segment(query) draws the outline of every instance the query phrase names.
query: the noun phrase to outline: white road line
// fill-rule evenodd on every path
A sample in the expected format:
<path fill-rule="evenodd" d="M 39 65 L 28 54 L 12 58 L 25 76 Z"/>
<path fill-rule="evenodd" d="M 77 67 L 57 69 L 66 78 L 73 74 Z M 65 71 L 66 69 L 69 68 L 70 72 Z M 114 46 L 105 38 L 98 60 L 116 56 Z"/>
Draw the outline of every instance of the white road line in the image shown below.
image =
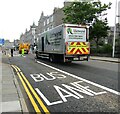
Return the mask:
<path fill-rule="evenodd" d="M 39 61 L 35 61 L 38 63 L 45 66 L 58 71 L 65 74 L 75 78 L 81 80 L 85 82 L 93 85 L 100 88 L 112 93 L 117 94 L 115 95 L 120 95 L 120 92 L 114 90 L 106 87 L 98 84 L 90 81 L 77 76 L 67 72 L 54 67 L 46 64 Z"/>

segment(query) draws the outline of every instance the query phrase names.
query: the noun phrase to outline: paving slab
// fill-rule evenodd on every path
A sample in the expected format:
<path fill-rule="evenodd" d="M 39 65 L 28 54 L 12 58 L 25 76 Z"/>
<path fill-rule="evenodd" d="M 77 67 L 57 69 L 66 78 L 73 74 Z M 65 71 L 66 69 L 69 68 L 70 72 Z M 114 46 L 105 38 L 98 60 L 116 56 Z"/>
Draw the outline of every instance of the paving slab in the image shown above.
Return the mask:
<path fill-rule="evenodd" d="M 12 84 L 3 84 L 2 89 L 2 90 L 11 89 L 16 89 L 16 87 Z"/>
<path fill-rule="evenodd" d="M 2 114 L 2 102 L 0 102 L 0 114 Z"/>
<path fill-rule="evenodd" d="M 3 78 L 5 76 L 12 77 L 14 76 L 10 74 L 13 73 L 9 70 L 5 70 L 7 71 L 2 71 Z M 8 69 L 7 67 L 6 69 Z M 3 67 L 4 67 L 4 66 L 3 65 Z"/>
<path fill-rule="evenodd" d="M 0 93 L 0 104 L 2 101 L 2 93 Z"/>
<path fill-rule="evenodd" d="M 11 88 L 9 89 L 2 89 L 2 95 L 9 94 L 14 94 L 12 93 L 16 94 L 17 92 L 15 88 Z"/>
<path fill-rule="evenodd" d="M 11 84 L 9 85 L 14 85 L 14 84 L 13 80 L 7 80 L 9 81 L 3 80 L 2 81 L 2 85 L 5 84 L 9 84 L 7 85 Z"/>
<path fill-rule="evenodd" d="M 4 75 L 2 78 L 3 82 L 4 80 L 7 81 L 13 81 L 13 77 L 9 76 L 9 77 Z"/>
<path fill-rule="evenodd" d="M 120 63 L 120 60 L 118 58 L 106 57 L 93 56 L 90 56 L 90 59 L 96 60 L 105 61 L 113 62 Z"/>
<path fill-rule="evenodd" d="M 13 94 L 6 94 L 2 96 L 2 102 L 14 101 L 19 100 L 17 92 L 15 95 L 15 93 Z"/>
<path fill-rule="evenodd" d="M 22 111 L 19 109 L 21 109 L 19 101 L 13 101 L 9 102 L 2 102 L 2 112 L 13 112 L 18 111 L 16 112 L 20 111 L 18 112 Z"/>

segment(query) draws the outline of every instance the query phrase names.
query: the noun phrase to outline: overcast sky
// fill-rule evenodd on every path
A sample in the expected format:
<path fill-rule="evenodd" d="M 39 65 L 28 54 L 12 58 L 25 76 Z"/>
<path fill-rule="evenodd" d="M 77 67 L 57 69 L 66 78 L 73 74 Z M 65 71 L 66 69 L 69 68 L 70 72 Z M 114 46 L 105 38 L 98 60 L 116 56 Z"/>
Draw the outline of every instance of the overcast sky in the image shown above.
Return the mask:
<path fill-rule="evenodd" d="M 63 2 L 66 0 L 0 0 L 0 38 L 9 39 L 11 41 L 13 41 L 15 39 L 19 39 L 21 34 L 21 33 L 25 33 L 25 31 L 26 27 L 29 31 L 31 25 L 32 25 L 34 21 L 37 26 L 38 22 L 38 21 L 40 17 L 42 10 L 44 13 L 44 15 L 49 15 L 53 13 L 54 6 L 55 7 L 63 7 Z M 115 0 L 101 0 L 101 2 L 106 3 L 112 2 L 112 7 L 108 12 L 108 14 L 107 19 L 108 17 L 109 26 L 113 26 L 114 25 L 115 11 Z M 118 0 L 116 1 L 120 1 L 120 0 Z"/>

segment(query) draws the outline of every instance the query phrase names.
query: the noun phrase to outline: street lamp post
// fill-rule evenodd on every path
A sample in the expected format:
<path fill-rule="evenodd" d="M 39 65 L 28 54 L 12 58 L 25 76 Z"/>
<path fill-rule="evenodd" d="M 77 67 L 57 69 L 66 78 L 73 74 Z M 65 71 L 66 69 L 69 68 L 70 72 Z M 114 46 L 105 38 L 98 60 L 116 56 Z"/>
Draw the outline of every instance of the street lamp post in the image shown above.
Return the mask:
<path fill-rule="evenodd" d="M 115 23 L 114 29 L 114 33 L 113 44 L 113 48 L 112 57 L 114 57 L 115 49 L 115 44 L 116 32 L 116 17 L 117 13 L 116 15 L 117 11 L 117 0 L 116 0 L 115 11 L 115 21 L 114 25 Z"/>

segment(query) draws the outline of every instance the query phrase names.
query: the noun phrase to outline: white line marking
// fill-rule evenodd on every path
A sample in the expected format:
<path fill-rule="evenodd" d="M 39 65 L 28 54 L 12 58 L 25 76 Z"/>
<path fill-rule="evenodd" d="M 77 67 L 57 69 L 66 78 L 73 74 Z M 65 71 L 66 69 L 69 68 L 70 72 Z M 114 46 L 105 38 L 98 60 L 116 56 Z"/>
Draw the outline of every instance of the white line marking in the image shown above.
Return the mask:
<path fill-rule="evenodd" d="M 114 90 L 106 87 L 98 84 L 90 81 L 77 76 L 69 73 L 67 72 L 54 67 L 46 64 L 39 61 L 36 62 L 38 63 L 45 66 L 58 71 L 62 73 L 66 74 L 77 79 L 81 80 L 85 82 L 93 85 L 100 88 L 112 93 L 117 94 L 115 95 L 120 95 L 120 92 Z"/>
<path fill-rule="evenodd" d="M 50 103 L 50 101 L 48 101 L 48 100 L 42 93 L 38 88 L 35 88 L 35 89 L 42 98 L 46 103 L 48 106 L 55 105 L 56 104 L 63 103 L 63 101 L 58 101 Z"/>

